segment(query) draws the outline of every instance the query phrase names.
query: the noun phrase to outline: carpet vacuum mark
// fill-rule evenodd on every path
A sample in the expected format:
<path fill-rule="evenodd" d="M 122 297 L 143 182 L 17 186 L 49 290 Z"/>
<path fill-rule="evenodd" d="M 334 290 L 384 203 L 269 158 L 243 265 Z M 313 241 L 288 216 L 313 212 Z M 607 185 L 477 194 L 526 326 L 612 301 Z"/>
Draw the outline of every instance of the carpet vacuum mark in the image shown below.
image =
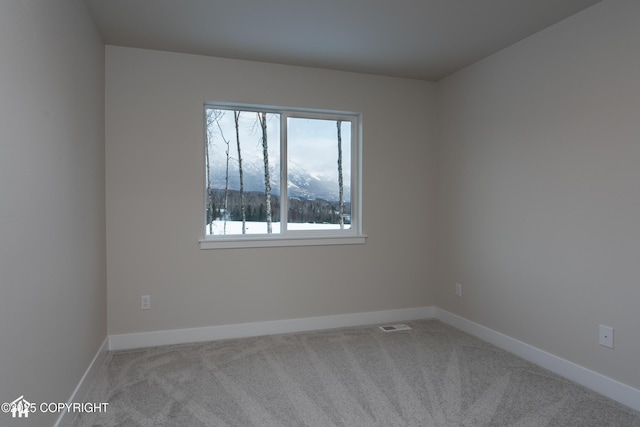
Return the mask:
<path fill-rule="evenodd" d="M 85 402 L 110 402 L 106 412 L 77 414 L 72 426 L 303 426 L 318 427 L 419 426 L 423 427 L 478 426 L 542 427 L 547 426 L 640 427 L 640 413 L 599 395 L 509 353 L 436 320 L 405 322 L 413 329 L 386 333 L 374 326 L 348 328 L 122 351 L 110 352 L 85 397 Z"/>

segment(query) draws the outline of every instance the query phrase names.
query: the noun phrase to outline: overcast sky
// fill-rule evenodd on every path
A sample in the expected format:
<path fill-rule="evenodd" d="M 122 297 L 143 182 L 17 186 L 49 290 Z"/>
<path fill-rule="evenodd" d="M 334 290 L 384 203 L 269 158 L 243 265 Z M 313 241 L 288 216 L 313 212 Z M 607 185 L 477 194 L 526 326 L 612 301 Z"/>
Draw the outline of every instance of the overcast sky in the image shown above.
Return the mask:
<path fill-rule="evenodd" d="M 316 176 L 327 176 L 337 180 L 337 158 L 338 158 L 336 121 L 332 120 L 289 118 L 288 142 L 289 160 L 289 168 L 303 169 L 310 174 Z M 243 112 L 240 117 L 240 137 L 243 162 L 262 162 L 261 128 L 256 118 L 256 114 L 252 112 Z M 226 111 L 219 121 L 220 129 L 216 124 L 213 129 L 214 152 L 211 161 L 213 167 L 223 167 L 225 157 L 224 153 L 225 145 L 222 140 L 221 135 L 230 142 L 230 155 L 233 159 L 237 159 L 237 153 L 235 129 L 233 111 Z M 270 165 L 275 166 L 279 164 L 279 144 L 280 136 L 278 114 L 268 114 L 267 129 Z M 345 185 L 349 186 L 350 174 L 350 156 L 351 126 L 350 122 L 343 122 L 341 126 L 343 161 L 343 174 Z"/>

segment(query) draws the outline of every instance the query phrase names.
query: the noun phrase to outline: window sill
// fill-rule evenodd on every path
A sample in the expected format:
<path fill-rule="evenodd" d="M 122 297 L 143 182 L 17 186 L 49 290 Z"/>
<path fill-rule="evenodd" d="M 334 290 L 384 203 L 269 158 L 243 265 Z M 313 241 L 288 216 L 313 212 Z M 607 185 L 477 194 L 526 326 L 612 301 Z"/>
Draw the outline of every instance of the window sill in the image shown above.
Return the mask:
<path fill-rule="evenodd" d="M 275 247 L 316 246 L 333 245 L 357 245 L 365 243 L 366 235 L 357 235 L 339 236 L 334 235 L 330 236 L 305 236 L 293 237 L 289 236 L 285 237 L 278 236 L 278 237 L 271 236 L 267 237 L 260 236 L 250 237 L 219 237 L 204 239 L 200 240 L 200 249 L 211 249 L 244 248 Z"/>

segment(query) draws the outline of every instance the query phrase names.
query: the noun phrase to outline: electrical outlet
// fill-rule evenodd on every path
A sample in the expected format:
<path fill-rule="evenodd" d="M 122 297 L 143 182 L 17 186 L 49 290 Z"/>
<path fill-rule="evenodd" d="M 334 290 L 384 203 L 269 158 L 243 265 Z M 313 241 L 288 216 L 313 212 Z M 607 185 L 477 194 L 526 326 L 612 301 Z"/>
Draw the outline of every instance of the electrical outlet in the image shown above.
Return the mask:
<path fill-rule="evenodd" d="M 599 325 L 599 344 L 607 347 L 612 348 L 614 347 L 613 342 L 613 328 L 611 327 L 606 326 L 602 325 Z"/>
<path fill-rule="evenodd" d="M 141 298 L 141 309 L 145 310 L 149 310 L 150 308 L 150 295 L 142 295 Z"/>
<path fill-rule="evenodd" d="M 455 289 L 456 296 L 461 297 L 462 295 L 462 284 L 456 282 Z"/>

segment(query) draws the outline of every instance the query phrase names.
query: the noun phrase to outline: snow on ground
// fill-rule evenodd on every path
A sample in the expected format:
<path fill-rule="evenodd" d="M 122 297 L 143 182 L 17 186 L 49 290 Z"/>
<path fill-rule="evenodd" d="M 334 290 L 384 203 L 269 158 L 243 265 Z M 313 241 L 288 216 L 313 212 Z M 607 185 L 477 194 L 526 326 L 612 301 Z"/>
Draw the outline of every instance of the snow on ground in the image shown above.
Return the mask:
<path fill-rule="evenodd" d="M 288 230 L 340 230 L 340 224 L 327 224 L 305 223 L 289 223 L 287 226 Z M 267 234 L 267 222 L 246 222 L 246 234 Z M 226 235 L 242 235 L 242 221 L 226 221 Z M 213 230 L 212 234 L 208 225 L 205 232 L 209 235 L 225 235 L 225 221 L 217 219 L 213 223 Z M 280 233 L 280 222 L 272 222 L 272 233 Z M 349 229 L 351 224 L 345 224 L 345 229 Z"/>

